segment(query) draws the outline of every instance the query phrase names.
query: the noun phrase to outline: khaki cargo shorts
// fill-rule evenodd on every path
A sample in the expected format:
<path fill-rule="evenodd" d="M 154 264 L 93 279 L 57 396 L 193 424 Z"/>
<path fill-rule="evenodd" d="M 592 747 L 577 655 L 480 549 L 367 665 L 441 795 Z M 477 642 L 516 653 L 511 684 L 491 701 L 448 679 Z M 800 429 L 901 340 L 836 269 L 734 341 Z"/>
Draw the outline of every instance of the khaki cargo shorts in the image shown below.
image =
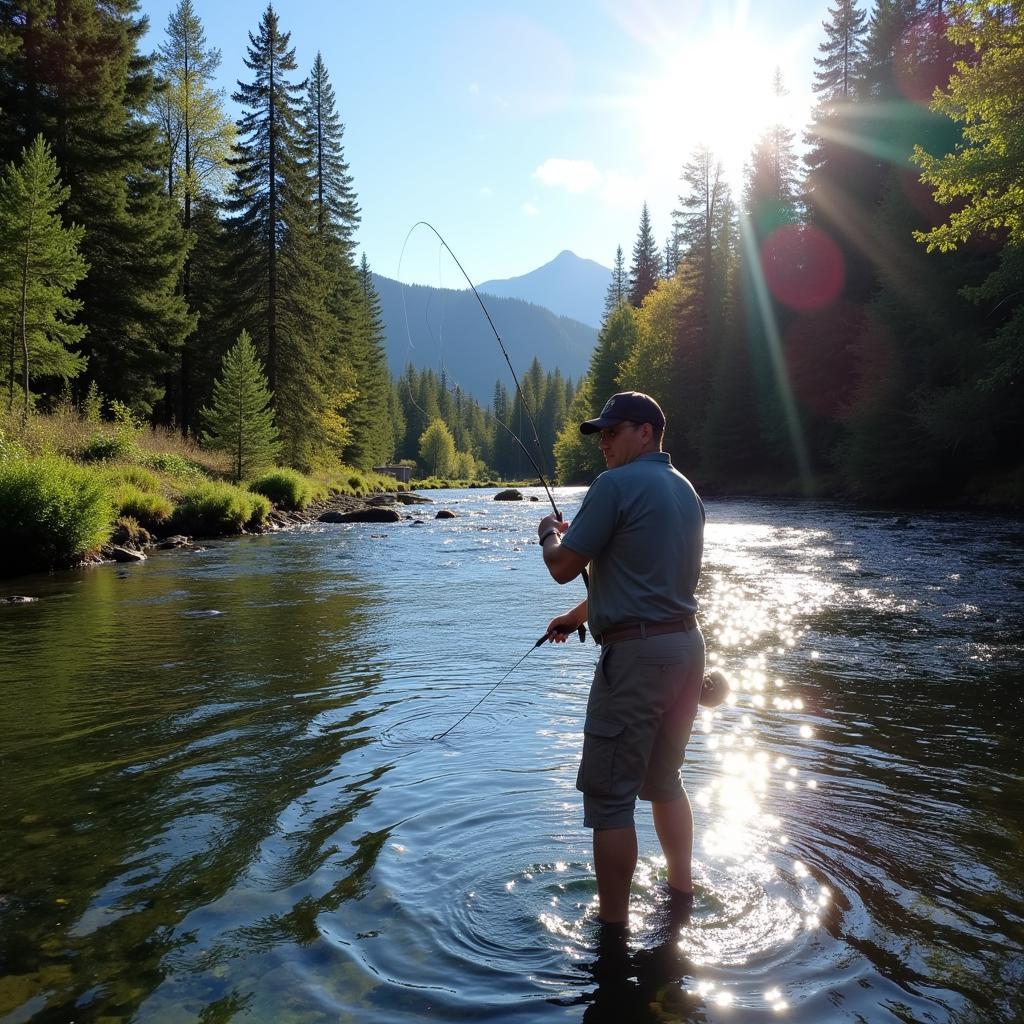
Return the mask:
<path fill-rule="evenodd" d="M 598 830 L 632 826 L 636 799 L 668 803 L 683 796 L 680 772 L 693 722 L 696 717 L 705 664 L 705 641 L 699 629 L 611 643 L 602 648 L 590 692 L 585 720 L 583 752 L 576 785 L 584 795 L 584 826 Z"/>

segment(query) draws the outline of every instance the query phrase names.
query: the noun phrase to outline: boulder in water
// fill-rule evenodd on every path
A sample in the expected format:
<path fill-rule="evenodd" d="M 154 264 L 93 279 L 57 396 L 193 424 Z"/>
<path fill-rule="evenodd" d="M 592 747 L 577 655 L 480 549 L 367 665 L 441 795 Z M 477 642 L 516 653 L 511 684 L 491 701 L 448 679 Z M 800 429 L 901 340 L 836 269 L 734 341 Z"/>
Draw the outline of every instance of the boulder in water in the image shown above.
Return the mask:
<path fill-rule="evenodd" d="M 435 518 L 438 519 L 451 519 L 456 517 L 456 515 L 453 511 L 446 509 L 441 509 L 436 513 Z"/>
<path fill-rule="evenodd" d="M 319 517 L 319 522 L 338 523 L 366 522 L 377 523 L 391 523 L 399 521 L 401 517 L 398 511 L 393 508 L 368 507 L 346 512 L 331 511 L 326 512 Z"/>
<path fill-rule="evenodd" d="M 519 501 L 523 500 L 524 496 L 518 489 L 512 488 L 508 488 L 495 494 L 493 500 L 498 501 Z"/>

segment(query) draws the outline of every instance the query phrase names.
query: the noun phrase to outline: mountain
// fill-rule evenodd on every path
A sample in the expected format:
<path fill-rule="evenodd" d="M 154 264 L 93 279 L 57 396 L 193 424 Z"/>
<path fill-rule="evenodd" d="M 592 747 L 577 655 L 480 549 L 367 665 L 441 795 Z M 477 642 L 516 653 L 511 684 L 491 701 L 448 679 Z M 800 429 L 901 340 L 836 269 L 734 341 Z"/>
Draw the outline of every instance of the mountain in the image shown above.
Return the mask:
<path fill-rule="evenodd" d="M 524 275 L 502 280 L 491 280 L 477 286 L 480 292 L 502 297 L 519 298 L 596 328 L 600 327 L 607 290 L 611 281 L 612 271 L 593 261 L 580 258 L 567 249 L 546 264 Z"/>
<path fill-rule="evenodd" d="M 515 389 L 508 366 L 473 292 L 406 284 L 375 274 L 372 279 L 381 301 L 389 367 L 396 378 L 410 362 L 419 369 L 430 368 L 439 373 L 443 367 L 451 386 L 457 385 L 485 405 L 492 404 L 495 383 L 500 380 L 511 390 Z M 597 331 L 590 326 L 518 299 L 481 295 L 520 380 L 536 355 L 546 373 L 558 368 L 564 376 L 577 380 L 585 373 L 597 338 Z"/>

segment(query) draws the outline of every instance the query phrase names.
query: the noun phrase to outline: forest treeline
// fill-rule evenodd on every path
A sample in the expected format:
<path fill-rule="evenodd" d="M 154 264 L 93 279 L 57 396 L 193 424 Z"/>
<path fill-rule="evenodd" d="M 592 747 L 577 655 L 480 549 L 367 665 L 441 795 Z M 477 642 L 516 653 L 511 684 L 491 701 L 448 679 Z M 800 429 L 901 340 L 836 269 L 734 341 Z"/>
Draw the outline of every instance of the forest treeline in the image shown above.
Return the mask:
<path fill-rule="evenodd" d="M 645 205 L 629 267 L 619 248 L 599 342 L 557 445 L 558 474 L 562 480 L 587 480 L 601 468 L 598 455 L 574 428 L 612 392 L 631 387 L 658 395 L 669 418 L 666 445 L 684 471 L 709 490 L 841 495 L 904 502 L 936 500 L 1024 504 L 1024 408 L 1019 389 L 1024 335 L 1024 3 L 876 0 L 869 14 L 849 0 L 839 0 L 829 10 L 813 80 L 817 101 L 799 160 L 794 134 L 780 123 L 767 131 L 752 150 L 741 195 L 730 194 L 714 152 L 698 147 L 686 165 L 670 238 L 659 249 Z M 781 94 L 787 69 L 779 69 L 772 88 Z"/>
<path fill-rule="evenodd" d="M 595 446 L 583 443 L 575 427 L 615 390 L 632 386 L 658 395 L 669 417 L 668 449 L 701 486 L 714 489 L 851 495 L 892 500 L 1022 501 L 1020 367 L 1024 326 L 1021 111 L 1024 107 L 1023 3 L 876 0 L 868 12 L 845 0 L 829 8 L 815 73 L 816 105 L 800 159 L 794 133 L 779 123 L 756 142 L 740 195 L 729 193 L 717 155 L 700 146 L 685 165 L 670 238 L 659 248 L 645 205 L 629 267 L 619 248 L 601 335 L 586 377 L 575 385 L 536 363 L 523 373 L 526 407 L 510 382 L 498 383 L 489 409 L 449 385 L 442 370 L 388 374 L 380 308 L 367 261 L 354 250 L 361 213 L 343 142 L 344 129 L 328 70 L 318 53 L 304 72 L 272 5 L 251 32 L 232 117 L 215 80 L 222 56 L 208 44 L 192 0 L 179 0 L 154 55 L 139 51 L 145 25 L 134 0 L 0 0 L 0 379 L 7 409 L 43 410 L 63 400 L 123 412 L 203 438 L 229 351 L 261 379 L 243 382 L 249 395 L 270 395 L 276 458 L 304 470 L 414 459 L 422 473 L 529 477 L 533 472 L 513 433 L 564 481 L 585 480 L 601 469 Z M 781 68 L 772 87 L 780 94 L 799 69 Z M 241 338 L 251 339 L 255 359 L 237 357 Z"/>
<path fill-rule="evenodd" d="M 494 398 L 502 407 L 486 411 L 431 372 L 391 379 L 386 362 L 380 305 L 365 256 L 357 260 L 354 240 L 362 215 L 343 145 L 344 128 L 327 67 L 319 53 L 303 76 L 287 31 L 270 5 L 249 37 L 244 73 L 231 97 L 241 113 L 232 121 L 225 96 L 214 84 L 222 55 L 209 45 L 192 0 L 178 0 L 155 55 L 138 49 L 146 27 L 134 0 L 0 2 L 0 157 L 7 166 L 0 192 L 5 217 L 0 264 L 0 381 L 7 410 L 44 410 L 72 399 L 82 408 L 129 409 L 134 416 L 216 443 L 226 431 L 232 399 L 224 380 L 251 397 L 269 393 L 273 425 L 259 422 L 255 406 L 246 428 L 260 434 L 259 448 L 302 470 L 323 470 L 339 463 L 364 468 L 405 458 L 419 463 L 421 472 L 530 475 L 508 448 L 494 417 L 516 414 L 500 384 Z M 557 429 L 573 391 L 556 371 L 546 376 L 536 363 L 528 375 L 533 397 L 544 413 L 548 465 Z M 455 446 L 453 458 L 421 457 L 425 432 L 437 418 Z M 251 341 L 257 360 L 234 347 Z"/>

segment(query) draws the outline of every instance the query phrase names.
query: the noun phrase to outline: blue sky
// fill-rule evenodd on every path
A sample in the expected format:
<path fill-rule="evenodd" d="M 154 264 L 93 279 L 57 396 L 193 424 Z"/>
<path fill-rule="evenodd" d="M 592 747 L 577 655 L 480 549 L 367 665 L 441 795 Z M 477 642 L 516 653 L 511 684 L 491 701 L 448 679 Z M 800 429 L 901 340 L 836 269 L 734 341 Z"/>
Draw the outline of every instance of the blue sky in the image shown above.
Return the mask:
<path fill-rule="evenodd" d="M 409 282 L 461 288 L 459 273 L 430 233 L 419 228 L 402 249 L 413 223 L 427 219 L 442 233 L 475 282 L 530 272 L 565 248 L 610 267 L 619 243 L 628 257 L 646 199 L 659 242 L 664 242 L 680 189 L 679 174 L 688 154 L 703 137 L 720 152 L 734 181 L 760 128 L 779 115 L 800 134 L 808 116 L 813 63 L 827 11 L 827 0 L 788 3 L 676 0 L 487 3 L 450 0 L 438 3 L 283 0 L 275 7 L 305 76 L 318 50 L 323 53 L 346 128 L 344 143 L 363 213 L 358 242 L 377 272 Z M 243 63 L 250 31 L 256 33 L 266 0 L 193 0 L 210 44 L 222 50 L 221 84 L 230 92 L 248 72 Z M 151 28 L 145 46 L 156 49 L 176 0 L 141 0 Z M 778 106 L 769 93 L 774 66 L 780 66 L 790 94 Z"/>

